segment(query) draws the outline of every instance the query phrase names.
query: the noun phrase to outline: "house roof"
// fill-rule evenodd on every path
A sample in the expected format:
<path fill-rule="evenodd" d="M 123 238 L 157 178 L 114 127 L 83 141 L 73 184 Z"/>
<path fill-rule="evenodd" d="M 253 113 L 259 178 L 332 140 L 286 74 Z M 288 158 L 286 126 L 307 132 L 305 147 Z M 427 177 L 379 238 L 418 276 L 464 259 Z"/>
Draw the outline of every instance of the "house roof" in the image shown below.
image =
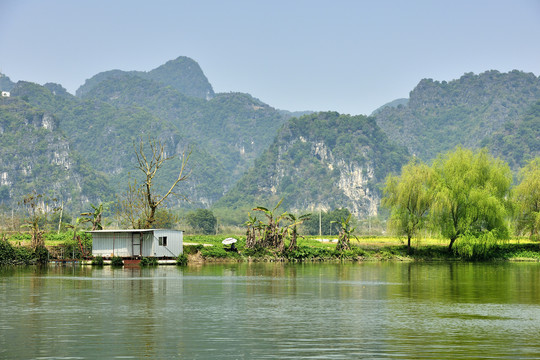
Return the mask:
<path fill-rule="evenodd" d="M 181 230 L 161 229 L 107 229 L 105 230 L 101 230 L 85 231 L 88 233 L 148 233 L 162 230 L 169 231 L 176 231 L 181 232 Z"/>

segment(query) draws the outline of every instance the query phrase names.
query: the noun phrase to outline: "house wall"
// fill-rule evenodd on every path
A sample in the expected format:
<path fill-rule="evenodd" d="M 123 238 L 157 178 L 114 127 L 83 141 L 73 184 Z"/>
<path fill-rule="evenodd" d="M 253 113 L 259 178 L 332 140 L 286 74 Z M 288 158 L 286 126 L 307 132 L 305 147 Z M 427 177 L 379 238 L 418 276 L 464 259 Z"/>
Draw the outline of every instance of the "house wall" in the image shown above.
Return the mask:
<path fill-rule="evenodd" d="M 92 233 L 92 255 L 95 256 L 112 257 L 110 256 L 131 257 L 132 255 L 132 237 L 131 233 L 125 232 L 120 233 Z"/>
<path fill-rule="evenodd" d="M 182 231 L 166 230 L 156 230 L 153 232 L 143 232 L 143 236 L 140 253 L 143 257 L 176 257 L 183 252 L 183 235 Z M 132 236 L 139 237 L 141 233 L 135 232 L 120 232 L 116 233 L 110 232 L 92 232 L 93 243 L 92 250 L 92 256 L 98 256 L 109 257 L 113 256 L 128 257 L 132 257 L 140 254 L 133 254 L 133 249 Z M 167 236 L 167 246 L 159 246 L 159 237 Z"/>
<path fill-rule="evenodd" d="M 154 256 L 159 257 L 176 257 L 183 252 L 183 234 L 181 231 L 167 230 L 155 230 L 154 234 L 153 245 L 153 250 Z M 167 236 L 167 246 L 159 246 L 159 237 L 163 236 Z"/>

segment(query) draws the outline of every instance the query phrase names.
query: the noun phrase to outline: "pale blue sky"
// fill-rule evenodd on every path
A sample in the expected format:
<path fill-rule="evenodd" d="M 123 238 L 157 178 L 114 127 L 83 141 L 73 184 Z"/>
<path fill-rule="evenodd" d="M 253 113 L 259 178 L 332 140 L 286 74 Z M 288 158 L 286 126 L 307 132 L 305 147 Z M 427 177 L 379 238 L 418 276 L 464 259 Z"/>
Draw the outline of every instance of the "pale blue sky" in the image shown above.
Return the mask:
<path fill-rule="evenodd" d="M 478 73 L 492 69 L 504 72 L 516 69 L 540 75 L 540 0 L 477 1 L 471 0 L 435 1 L 374 0 L 370 1 L 331 1 L 271 0 L 222 1 L 50 0 L 0 0 L 0 70 L 14 81 L 25 80 L 39 83 L 58 82 L 72 93 L 88 78 L 100 72 L 113 69 L 148 71 L 178 56 L 189 56 L 199 63 L 216 92 L 244 91 L 277 108 L 291 110 L 334 110 L 342 113 L 368 114 L 381 105 L 397 98 L 406 97 L 422 78 L 450 81 L 468 72 Z"/>

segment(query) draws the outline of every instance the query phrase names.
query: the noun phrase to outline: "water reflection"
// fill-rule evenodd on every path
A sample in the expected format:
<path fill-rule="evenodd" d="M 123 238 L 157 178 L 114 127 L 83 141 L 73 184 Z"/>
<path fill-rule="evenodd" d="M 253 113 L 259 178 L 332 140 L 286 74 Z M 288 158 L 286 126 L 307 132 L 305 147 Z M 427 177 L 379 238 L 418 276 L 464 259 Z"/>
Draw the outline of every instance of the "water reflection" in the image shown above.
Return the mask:
<path fill-rule="evenodd" d="M 537 335 L 540 330 L 540 268 L 537 264 L 388 263 L 337 264 L 225 264 L 183 268 L 171 267 L 145 268 L 94 268 L 88 267 L 0 268 L 0 358 L 78 357 L 83 358 L 143 357 L 156 358 L 337 358 L 470 358 L 501 357 L 535 358 L 540 352 L 540 341 Z"/>

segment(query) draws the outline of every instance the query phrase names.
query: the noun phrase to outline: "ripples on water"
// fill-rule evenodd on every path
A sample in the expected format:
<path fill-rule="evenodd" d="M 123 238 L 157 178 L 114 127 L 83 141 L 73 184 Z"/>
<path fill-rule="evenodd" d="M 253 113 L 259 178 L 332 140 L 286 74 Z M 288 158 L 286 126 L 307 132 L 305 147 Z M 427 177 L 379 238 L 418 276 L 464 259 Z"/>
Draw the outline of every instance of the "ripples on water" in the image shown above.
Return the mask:
<path fill-rule="evenodd" d="M 540 358 L 540 269 L 537 264 L 509 264 L 505 265 L 376 263 L 372 264 L 311 264 L 299 265 L 263 264 L 214 265 L 181 269 L 174 267 L 111 269 L 57 267 L 39 271 L 31 268 L 0 271 L 0 358 L 43 359 L 142 358 L 231 359 L 278 359 L 425 358 L 437 359 L 474 358 Z"/>

